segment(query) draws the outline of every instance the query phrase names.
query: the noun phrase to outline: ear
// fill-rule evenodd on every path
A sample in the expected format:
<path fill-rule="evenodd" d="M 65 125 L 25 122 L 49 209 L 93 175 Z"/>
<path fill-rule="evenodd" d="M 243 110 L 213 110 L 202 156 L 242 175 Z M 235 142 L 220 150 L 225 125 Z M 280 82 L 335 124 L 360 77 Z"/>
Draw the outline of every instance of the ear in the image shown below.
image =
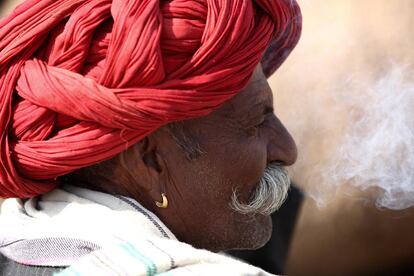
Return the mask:
<path fill-rule="evenodd" d="M 142 161 L 142 165 L 148 170 L 150 174 L 158 174 L 162 173 L 163 169 L 160 163 L 162 163 L 159 156 L 157 152 L 157 147 L 155 141 L 150 137 L 146 137 L 140 142 L 142 143 L 137 144 L 137 149 L 139 152 L 140 160 L 138 161 Z"/>
<path fill-rule="evenodd" d="M 127 176 L 126 183 L 124 184 L 125 188 L 130 196 L 137 199 L 142 203 L 147 202 L 148 207 L 154 205 L 154 201 L 158 200 L 159 202 L 161 193 L 165 192 L 165 184 L 163 181 L 166 171 L 165 163 L 161 156 L 157 150 L 157 142 L 153 135 L 149 135 L 141 141 L 130 148 L 123 153 L 120 159 L 121 167 L 123 171 L 122 174 Z"/>

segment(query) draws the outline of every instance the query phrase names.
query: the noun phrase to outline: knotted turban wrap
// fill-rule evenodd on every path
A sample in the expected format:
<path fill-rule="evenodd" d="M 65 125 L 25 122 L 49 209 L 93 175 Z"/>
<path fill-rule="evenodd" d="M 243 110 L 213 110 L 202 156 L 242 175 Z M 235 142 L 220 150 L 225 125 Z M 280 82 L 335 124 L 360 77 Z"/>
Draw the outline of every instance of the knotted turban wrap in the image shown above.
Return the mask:
<path fill-rule="evenodd" d="M 58 177 L 80 168 L 111 158 L 162 126 L 171 122 L 206 115 L 242 90 L 265 52 L 265 73 L 269 75 L 280 65 L 298 41 L 301 27 L 300 12 L 295 0 L 174 0 L 170 1 L 150 0 L 28 0 L 16 8 L 11 14 L 0 21 L 0 197 L 31 197 L 52 190 L 59 182 Z"/>

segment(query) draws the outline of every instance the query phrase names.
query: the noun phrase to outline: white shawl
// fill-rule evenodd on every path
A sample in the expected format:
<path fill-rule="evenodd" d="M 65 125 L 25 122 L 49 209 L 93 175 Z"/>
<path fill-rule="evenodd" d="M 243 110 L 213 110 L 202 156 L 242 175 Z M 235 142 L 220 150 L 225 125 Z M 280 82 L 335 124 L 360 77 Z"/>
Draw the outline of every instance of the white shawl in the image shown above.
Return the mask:
<path fill-rule="evenodd" d="M 22 264 L 44 266 L 69 266 L 58 275 L 152 275 L 167 273 L 171 275 L 236 275 L 271 275 L 259 269 L 224 255 L 194 248 L 177 240 L 168 228 L 154 215 L 134 200 L 126 197 L 111 195 L 71 186 L 64 186 L 47 194 L 29 200 L 11 199 L 5 200 L 1 206 L 0 225 L 0 252 L 10 259 Z"/>

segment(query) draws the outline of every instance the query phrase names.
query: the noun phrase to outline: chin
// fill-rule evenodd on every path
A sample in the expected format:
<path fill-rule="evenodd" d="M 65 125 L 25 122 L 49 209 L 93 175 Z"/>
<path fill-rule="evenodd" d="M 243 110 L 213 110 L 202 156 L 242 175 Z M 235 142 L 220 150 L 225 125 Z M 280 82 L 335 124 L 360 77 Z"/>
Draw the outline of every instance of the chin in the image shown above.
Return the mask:
<path fill-rule="evenodd" d="M 272 221 L 270 215 L 256 215 L 253 217 L 249 217 L 249 218 L 244 226 L 239 228 L 238 233 L 239 239 L 239 243 L 235 249 L 241 249 L 254 250 L 262 247 L 270 240 L 272 233 Z"/>
<path fill-rule="evenodd" d="M 270 215 L 258 215 L 257 218 L 258 222 L 257 227 L 258 227 L 257 234 L 255 242 L 250 249 L 254 250 L 262 247 L 270 240 L 272 233 L 273 226 L 272 224 L 272 220 Z"/>
<path fill-rule="evenodd" d="M 188 243 L 197 248 L 206 249 L 215 252 L 244 249 L 242 250 L 252 250 L 257 249 L 265 245 L 270 239 L 272 232 L 272 221 L 270 215 L 265 216 L 263 215 L 257 215 L 251 216 L 238 214 L 235 218 L 233 215 L 232 219 L 227 219 L 226 223 L 216 224 L 219 225 L 226 226 L 219 230 L 215 229 L 211 232 L 207 232 L 200 236 L 190 239 L 184 237 L 178 238 L 182 241 Z"/>

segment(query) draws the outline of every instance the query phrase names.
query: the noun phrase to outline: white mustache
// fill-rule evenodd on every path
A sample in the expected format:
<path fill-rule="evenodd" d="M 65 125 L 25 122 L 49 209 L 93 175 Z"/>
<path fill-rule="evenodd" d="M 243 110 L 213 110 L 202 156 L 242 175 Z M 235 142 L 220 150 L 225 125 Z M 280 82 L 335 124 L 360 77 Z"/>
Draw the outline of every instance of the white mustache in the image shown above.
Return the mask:
<path fill-rule="evenodd" d="M 234 189 L 230 204 L 230 207 L 237 212 L 244 214 L 258 214 L 269 215 L 279 209 L 284 202 L 287 196 L 290 185 L 290 179 L 286 170 L 282 167 L 275 163 L 272 163 L 267 166 L 256 190 L 247 204 L 241 203 L 238 199 L 237 190 Z"/>

